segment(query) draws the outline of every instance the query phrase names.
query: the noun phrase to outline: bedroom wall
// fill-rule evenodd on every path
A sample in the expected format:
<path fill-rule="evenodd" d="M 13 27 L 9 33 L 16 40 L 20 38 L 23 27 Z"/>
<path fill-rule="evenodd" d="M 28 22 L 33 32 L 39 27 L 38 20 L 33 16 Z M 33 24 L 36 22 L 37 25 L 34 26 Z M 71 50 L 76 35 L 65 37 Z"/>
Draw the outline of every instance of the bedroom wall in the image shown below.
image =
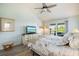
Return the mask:
<path fill-rule="evenodd" d="M 53 20 L 45 22 L 49 25 L 50 24 L 57 23 L 61 23 L 65 21 L 68 21 L 68 32 L 72 32 L 74 28 L 78 29 L 79 31 L 79 15 L 75 16 L 63 19 L 64 18 L 55 20 Z"/>
<path fill-rule="evenodd" d="M 68 21 L 68 32 L 72 32 L 74 29 L 78 29 L 79 31 L 79 16 L 74 16 L 76 17 L 72 17 L 67 19 Z"/>
<path fill-rule="evenodd" d="M 37 27 L 37 33 L 41 33 L 39 31 L 39 27 L 41 24 L 41 23 L 40 19 L 37 18 L 35 14 L 31 13 L 31 11 L 22 6 L 16 5 L 18 4 L 13 5 L 5 4 L 0 4 L 0 17 L 5 17 L 15 19 L 15 32 L 0 32 L 0 49 L 3 49 L 2 44 L 7 41 L 13 41 L 15 45 L 22 43 L 21 42 L 21 34 L 24 33 L 25 33 L 25 26 L 29 25 L 33 25 Z"/>

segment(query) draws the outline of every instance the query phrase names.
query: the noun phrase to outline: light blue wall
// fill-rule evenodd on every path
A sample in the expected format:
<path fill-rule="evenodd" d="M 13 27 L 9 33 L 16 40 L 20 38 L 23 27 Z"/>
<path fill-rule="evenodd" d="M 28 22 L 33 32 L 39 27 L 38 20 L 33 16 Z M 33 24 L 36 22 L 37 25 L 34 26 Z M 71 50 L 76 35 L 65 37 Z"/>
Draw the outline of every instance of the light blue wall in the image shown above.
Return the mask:
<path fill-rule="evenodd" d="M 15 45 L 22 43 L 21 42 L 21 34 L 25 32 L 24 28 L 26 27 L 24 26 L 31 25 L 37 26 L 37 30 L 38 28 L 37 32 L 39 33 L 39 27 L 41 23 L 41 21 L 37 18 L 35 14 L 32 13 L 28 10 L 26 8 L 26 11 L 23 7 L 16 4 L 11 4 L 13 5 L 9 4 L 0 4 L 0 17 L 5 17 L 15 19 L 15 32 L 0 32 L 0 49 L 2 49 L 2 44 L 7 41 L 13 41 Z"/>
<path fill-rule="evenodd" d="M 67 19 L 68 21 L 68 30 L 69 32 L 73 32 L 74 29 L 78 29 L 79 31 L 79 16 L 75 16 Z"/>
<path fill-rule="evenodd" d="M 52 20 L 48 22 L 45 22 L 49 24 L 47 25 L 51 24 L 56 23 L 61 23 L 65 21 L 68 21 L 68 28 L 67 26 L 68 32 L 72 32 L 74 28 L 78 29 L 79 31 L 79 15 L 75 16 L 63 19 L 64 18 L 56 20 Z"/>

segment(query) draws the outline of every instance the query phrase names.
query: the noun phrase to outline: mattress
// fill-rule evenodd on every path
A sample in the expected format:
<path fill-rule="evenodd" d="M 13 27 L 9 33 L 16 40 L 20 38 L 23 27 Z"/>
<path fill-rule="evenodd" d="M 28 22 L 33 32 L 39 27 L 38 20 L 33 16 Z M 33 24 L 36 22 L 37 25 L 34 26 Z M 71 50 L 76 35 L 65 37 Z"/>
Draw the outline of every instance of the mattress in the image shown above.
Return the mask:
<path fill-rule="evenodd" d="M 42 56 L 79 56 L 79 49 L 69 48 L 71 47 L 65 46 L 54 46 L 56 45 L 52 46 L 52 45 L 45 47 L 41 47 L 33 45 L 32 48 L 33 52 L 34 51 L 38 54 Z"/>
<path fill-rule="evenodd" d="M 35 44 L 31 43 L 30 48 L 36 52 L 38 54 L 42 56 L 79 56 L 79 49 L 77 48 L 72 48 L 68 46 L 64 46 L 64 41 L 63 43 L 60 37 L 59 39 L 56 35 L 55 38 L 53 35 L 52 37 L 48 37 L 37 40 Z"/>

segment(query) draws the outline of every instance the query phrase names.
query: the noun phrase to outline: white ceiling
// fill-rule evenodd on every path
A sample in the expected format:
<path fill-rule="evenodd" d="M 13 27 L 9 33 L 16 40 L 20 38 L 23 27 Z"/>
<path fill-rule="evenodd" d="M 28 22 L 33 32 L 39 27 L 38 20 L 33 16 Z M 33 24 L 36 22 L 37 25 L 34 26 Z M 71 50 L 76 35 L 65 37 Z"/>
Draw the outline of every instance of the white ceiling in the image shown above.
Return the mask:
<path fill-rule="evenodd" d="M 62 3 L 54 3 L 54 4 L 57 4 L 57 6 L 53 8 L 50 8 L 51 11 L 52 11 L 52 13 L 49 13 L 49 12 L 44 12 L 44 13 L 40 14 L 40 12 L 41 10 L 38 9 L 34 9 L 34 8 L 39 8 L 39 7 L 42 7 L 42 4 L 41 3 L 26 3 L 26 4 L 23 3 L 23 4 L 0 4 L 0 7 L 1 5 L 10 5 L 10 6 L 15 6 L 15 7 L 18 7 L 19 10 L 22 9 L 26 11 L 29 10 L 29 12 L 30 12 L 36 15 L 38 18 L 40 18 L 41 20 L 47 21 L 47 20 L 51 20 L 51 19 L 61 19 L 61 18 L 69 17 L 69 16 L 75 16 L 75 15 L 79 15 L 79 4 L 78 3 L 70 3 L 70 4 L 66 3 L 65 4 L 64 3 L 63 4 Z M 53 3 L 50 4 L 48 2 L 47 5 L 52 5 Z M 20 8 L 20 9 L 19 9 Z"/>
<path fill-rule="evenodd" d="M 53 12 L 52 13 L 46 12 L 41 14 L 37 13 L 37 15 L 38 15 L 40 19 L 47 20 L 55 19 L 59 19 L 71 16 L 79 15 L 79 4 L 57 4 L 57 6 L 53 8 L 51 8 L 49 9 Z"/>

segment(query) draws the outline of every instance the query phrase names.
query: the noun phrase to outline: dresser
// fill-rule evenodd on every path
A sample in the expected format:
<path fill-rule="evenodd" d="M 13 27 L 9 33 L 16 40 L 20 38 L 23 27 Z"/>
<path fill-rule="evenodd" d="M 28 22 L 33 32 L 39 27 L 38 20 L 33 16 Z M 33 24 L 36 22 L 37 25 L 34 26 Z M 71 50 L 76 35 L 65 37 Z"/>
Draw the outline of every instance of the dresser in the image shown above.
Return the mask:
<path fill-rule="evenodd" d="M 22 36 L 22 41 L 23 45 L 26 45 L 31 42 L 31 43 L 35 43 L 41 36 L 40 34 L 31 34 L 27 35 L 28 34 Z"/>

